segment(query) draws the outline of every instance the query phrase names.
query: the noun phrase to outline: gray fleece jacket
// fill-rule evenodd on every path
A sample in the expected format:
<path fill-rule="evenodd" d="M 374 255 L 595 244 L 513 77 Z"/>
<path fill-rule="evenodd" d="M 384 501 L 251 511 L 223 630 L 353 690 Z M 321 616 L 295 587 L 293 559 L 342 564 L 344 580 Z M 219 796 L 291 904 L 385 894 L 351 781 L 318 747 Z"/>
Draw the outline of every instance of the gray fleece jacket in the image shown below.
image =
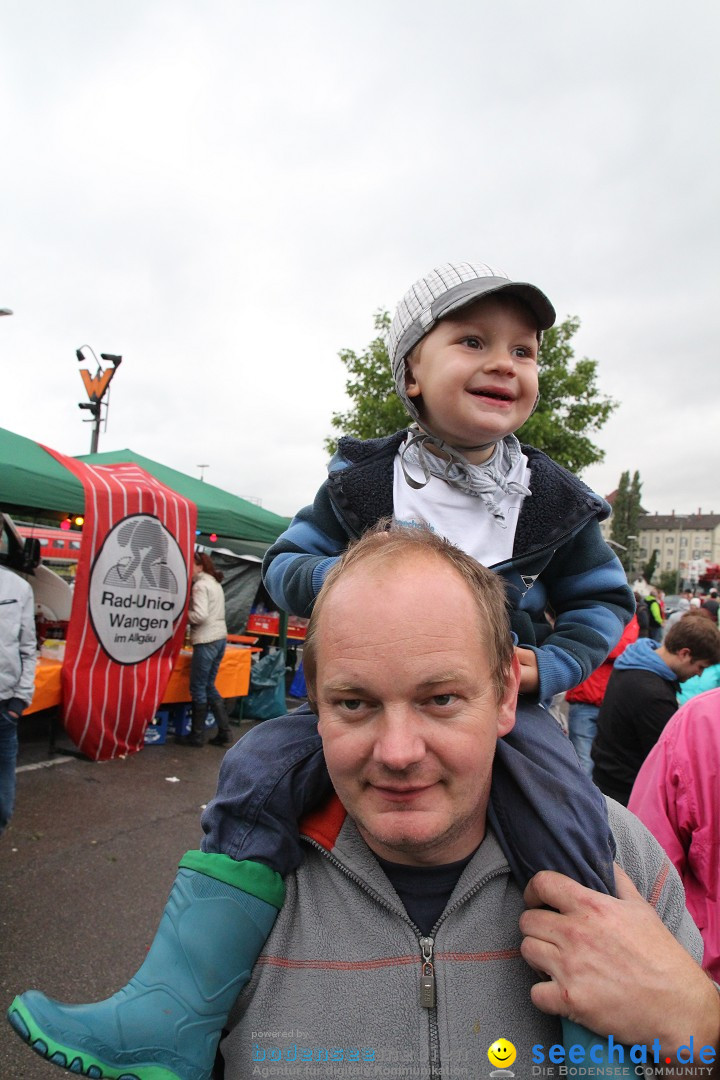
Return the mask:
<path fill-rule="evenodd" d="M 512 1069 L 516 1080 L 533 1077 L 532 1047 L 561 1043 L 560 1021 L 537 1010 L 530 1001 L 530 989 L 538 977 L 521 958 L 518 921 L 525 905 L 494 835 L 490 831 L 465 870 L 430 937 L 423 939 L 370 850 L 337 802 L 333 810 L 317 813 L 305 831 L 306 857 L 297 871 L 287 879 L 287 899 L 253 973 L 230 1018 L 231 1032 L 221 1045 L 227 1080 L 274 1076 L 467 1078 L 473 1080 L 490 1075 L 487 1048 L 498 1038 L 510 1039 L 518 1054 Z M 699 962 L 702 955 L 701 938 L 687 911 L 679 878 L 661 848 L 640 822 L 616 803 L 609 801 L 610 821 L 617 842 L 618 860 L 675 936 Z M 436 1005 L 427 1008 L 420 1001 L 421 982 L 431 971 L 422 965 L 431 963 L 436 985 Z"/>

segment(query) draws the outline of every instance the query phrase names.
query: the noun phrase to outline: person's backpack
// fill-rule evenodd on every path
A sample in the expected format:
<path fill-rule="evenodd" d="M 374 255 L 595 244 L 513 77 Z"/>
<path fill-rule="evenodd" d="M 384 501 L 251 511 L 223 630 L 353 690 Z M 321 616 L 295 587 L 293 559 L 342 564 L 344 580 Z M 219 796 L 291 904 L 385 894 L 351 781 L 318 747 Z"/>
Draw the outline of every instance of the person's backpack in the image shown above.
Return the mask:
<path fill-rule="evenodd" d="M 650 595 L 644 599 L 648 610 L 650 623 L 654 623 L 658 626 L 662 626 L 663 622 L 661 610 L 659 602 L 655 596 Z"/>

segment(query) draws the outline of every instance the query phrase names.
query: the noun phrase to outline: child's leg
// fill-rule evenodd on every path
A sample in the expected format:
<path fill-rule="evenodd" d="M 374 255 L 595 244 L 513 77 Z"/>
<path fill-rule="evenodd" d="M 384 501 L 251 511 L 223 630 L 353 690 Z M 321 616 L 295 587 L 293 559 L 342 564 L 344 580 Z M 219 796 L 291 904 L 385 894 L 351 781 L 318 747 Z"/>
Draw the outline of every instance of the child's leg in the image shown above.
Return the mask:
<path fill-rule="evenodd" d="M 246 982 L 285 896 L 282 877 L 302 861 L 296 820 L 331 791 L 314 714 L 305 707 L 290 716 L 268 721 L 251 731 L 224 757 L 217 795 L 203 816 L 204 850 L 185 855 L 155 939 L 143 965 L 127 986 L 105 1001 L 87 1005 L 63 1005 L 34 990 L 15 998 L 7 1016 L 15 1029 L 43 1058 L 82 1075 L 130 1080 L 209 1080 L 226 1015 Z"/>
<path fill-rule="evenodd" d="M 304 814 L 333 794 L 317 729 L 317 718 L 307 705 L 287 716 L 269 720 L 250 731 L 226 753 L 221 766 L 216 795 L 203 814 L 201 821 L 205 836 L 202 843 L 203 851 L 224 853 L 237 860 L 254 860 L 270 867 L 283 878 L 298 866 L 303 858 L 296 824 Z"/>
<path fill-rule="evenodd" d="M 536 705 L 527 705 L 520 699 L 513 730 L 498 742 L 493 774 L 488 816 L 516 879 L 522 888 L 538 870 L 551 869 L 568 875 L 588 887 L 604 893 L 615 894 L 613 863 L 615 844 L 609 827 L 605 799 L 579 765 L 573 746 L 548 712 Z"/>
<path fill-rule="evenodd" d="M 573 746 L 551 715 L 537 705 L 526 705 L 520 700 L 513 730 L 498 742 L 494 765 L 488 817 L 506 856 L 514 876 L 522 888 L 540 869 L 550 869 L 566 874 L 588 887 L 603 893 L 615 894 L 613 863 L 615 843 L 609 826 L 605 799 L 580 766 Z M 626 1047 L 624 1051 L 624 1068 L 608 1057 L 607 1040 L 571 1021 L 562 1019 L 564 1047 L 580 1045 L 588 1052 L 594 1047 L 597 1075 L 632 1077 L 633 1068 Z"/>

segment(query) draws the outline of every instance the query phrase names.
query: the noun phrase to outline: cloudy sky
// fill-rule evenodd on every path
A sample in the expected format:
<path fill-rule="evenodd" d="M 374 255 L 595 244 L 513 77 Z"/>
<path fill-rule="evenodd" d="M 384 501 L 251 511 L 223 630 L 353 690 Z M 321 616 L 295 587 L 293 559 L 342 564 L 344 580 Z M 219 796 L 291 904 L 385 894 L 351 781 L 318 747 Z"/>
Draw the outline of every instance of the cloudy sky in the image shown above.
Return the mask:
<path fill-rule="evenodd" d="M 640 469 L 645 507 L 654 512 L 720 510 L 718 459 L 720 241 L 718 225 L 719 8 L 715 0 L 542 0 L 353 0 L 0 0 L 0 109 L 3 143 L 0 212 L 0 303 L 15 314 L 0 321 L 0 425 L 75 455 L 90 450 L 76 347 L 123 355 L 99 449 L 131 448 L 154 459 L 205 479 L 284 515 L 311 500 L 324 475 L 331 413 L 346 406 L 340 348 L 360 349 L 373 337 L 372 312 L 393 305 L 419 275 L 445 260 L 480 259 L 543 287 L 561 315 L 581 318 L 576 351 L 600 361 L 600 389 L 622 403 L 598 438 L 607 458 L 583 477 L 603 495 L 615 487 L 622 469 Z"/>

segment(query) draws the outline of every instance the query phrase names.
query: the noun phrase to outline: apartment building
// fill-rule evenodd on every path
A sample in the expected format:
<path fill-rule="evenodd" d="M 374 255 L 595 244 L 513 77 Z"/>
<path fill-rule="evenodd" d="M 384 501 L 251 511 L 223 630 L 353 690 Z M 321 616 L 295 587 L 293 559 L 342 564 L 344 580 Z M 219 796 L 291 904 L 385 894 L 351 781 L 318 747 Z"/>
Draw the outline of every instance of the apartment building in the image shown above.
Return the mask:
<path fill-rule="evenodd" d="M 706 513 L 699 509 L 695 514 L 677 514 L 673 511 L 668 515 L 646 513 L 640 516 L 637 539 L 634 543 L 633 560 L 635 568 L 647 562 L 653 551 L 657 551 L 657 571 L 679 571 L 683 581 L 696 581 L 705 571 L 706 564 L 720 564 L 720 514 Z M 611 530 L 610 519 L 602 523 L 602 531 L 606 540 L 610 538 Z M 612 504 L 614 492 L 607 499 Z"/>

